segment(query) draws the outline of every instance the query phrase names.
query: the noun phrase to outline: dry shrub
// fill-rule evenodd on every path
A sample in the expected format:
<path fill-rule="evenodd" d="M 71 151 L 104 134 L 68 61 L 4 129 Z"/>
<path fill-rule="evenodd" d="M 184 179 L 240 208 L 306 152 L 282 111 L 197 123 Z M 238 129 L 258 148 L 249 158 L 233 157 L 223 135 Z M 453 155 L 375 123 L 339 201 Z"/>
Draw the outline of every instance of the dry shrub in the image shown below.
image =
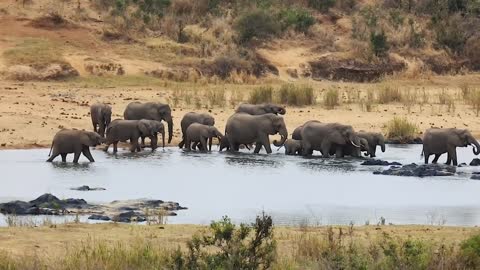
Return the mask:
<path fill-rule="evenodd" d="M 225 90 L 223 89 L 217 89 L 219 90 L 213 89 L 209 89 L 211 90 L 206 90 L 205 96 L 209 103 L 210 107 L 218 106 L 220 107 L 224 107 L 226 102 Z"/>
<path fill-rule="evenodd" d="M 478 117 L 480 112 L 480 90 L 478 89 L 474 89 L 476 90 L 472 90 L 470 94 L 470 103 L 475 111 L 476 112 L 476 116 Z"/>
<path fill-rule="evenodd" d="M 378 93 L 378 103 L 383 104 L 387 104 L 393 102 L 400 102 L 402 101 L 402 97 L 400 89 L 396 87 L 384 86 L 386 87 L 381 88 Z"/>
<path fill-rule="evenodd" d="M 467 42 L 465 46 L 465 53 L 468 58 L 469 62 L 470 68 L 477 71 L 480 70 L 480 36 L 470 38 Z"/>
<path fill-rule="evenodd" d="M 329 88 L 324 95 L 323 100 L 323 104 L 326 109 L 333 109 L 337 106 L 339 105 L 339 93 L 338 89 L 334 88 Z"/>
<path fill-rule="evenodd" d="M 395 117 L 393 119 L 388 122 L 387 121 L 386 128 L 387 138 L 392 139 L 396 139 L 404 142 L 412 140 L 417 134 L 418 132 L 418 128 L 415 124 L 408 121 L 407 118 Z"/>
<path fill-rule="evenodd" d="M 308 86 L 296 86 L 293 84 L 286 84 L 282 85 L 279 91 L 279 99 L 280 103 L 289 105 L 298 106 L 313 105 L 315 102 L 315 97 L 314 92 L 312 87 Z"/>
<path fill-rule="evenodd" d="M 261 87 L 255 88 L 255 89 L 251 91 L 248 100 L 248 102 L 252 104 L 271 103 L 273 99 L 273 88 L 270 86 L 263 86 Z"/>

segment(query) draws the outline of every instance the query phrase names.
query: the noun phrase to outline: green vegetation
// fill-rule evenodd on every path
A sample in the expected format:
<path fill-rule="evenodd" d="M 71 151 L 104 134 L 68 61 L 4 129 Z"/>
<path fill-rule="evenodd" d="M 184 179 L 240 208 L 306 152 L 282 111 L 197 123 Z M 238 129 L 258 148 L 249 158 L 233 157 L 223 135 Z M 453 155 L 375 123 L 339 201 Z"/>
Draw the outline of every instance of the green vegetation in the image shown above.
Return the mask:
<path fill-rule="evenodd" d="M 59 45 L 45 39 L 29 38 L 31 39 L 25 39 L 17 43 L 15 47 L 7 50 L 3 53 L 3 57 L 5 58 L 9 65 L 30 65 L 39 67 L 43 67 L 50 64 L 55 63 L 65 63 L 62 54 L 62 49 Z"/>
<path fill-rule="evenodd" d="M 249 103 L 256 104 L 267 103 L 272 102 L 273 98 L 273 87 L 267 86 L 263 86 L 265 87 L 260 87 L 256 88 L 250 92 L 250 94 L 248 100 Z"/>
<path fill-rule="evenodd" d="M 387 138 L 391 139 L 395 139 L 400 141 L 402 142 L 406 142 L 410 140 L 414 139 L 418 132 L 418 127 L 414 124 L 410 122 L 405 118 L 398 117 L 394 117 L 393 119 L 389 121 L 386 125 L 386 128 Z"/>
<path fill-rule="evenodd" d="M 235 28 L 238 34 L 238 38 L 240 43 L 245 43 L 250 41 L 255 38 L 258 39 L 266 39 L 276 35 L 280 30 L 280 26 L 272 14 L 265 10 L 258 10 L 252 11 L 241 16 L 236 23 Z"/>
<path fill-rule="evenodd" d="M 315 19 L 307 10 L 292 8 L 294 9 L 285 9 L 280 12 L 279 16 L 282 23 L 282 29 L 284 30 L 292 27 L 295 31 L 305 33 L 308 31 L 311 26 L 315 24 Z"/>
<path fill-rule="evenodd" d="M 301 86 L 297 86 L 293 84 L 285 84 L 280 87 L 278 92 L 279 98 L 279 103 L 284 104 L 295 106 L 302 106 L 311 105 L 315 104 L 315 97 L 314 93 L 313 88 L 305 85 Z"/>

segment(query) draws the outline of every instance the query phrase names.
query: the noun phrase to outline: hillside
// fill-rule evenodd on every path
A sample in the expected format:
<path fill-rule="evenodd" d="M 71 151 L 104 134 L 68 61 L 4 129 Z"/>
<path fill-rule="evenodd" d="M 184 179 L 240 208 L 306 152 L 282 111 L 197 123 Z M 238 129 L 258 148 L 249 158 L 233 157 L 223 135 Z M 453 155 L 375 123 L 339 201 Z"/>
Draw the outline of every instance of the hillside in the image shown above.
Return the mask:
<path fill-rule="evenodd" d="M 186 0 L 144 0 L 140 1 L 120 0 L 42 0 L 7 0 L 0 3 L 0 56 L 0 69 L 4 77 L 17 80 L 44 80 L 83 76 L 147 75 L 175 81 L 191 81 L 248 83 L 264 77 L 284 80 L 295 80 L 300 78 L 325 79 L 349 81 L 377 81 L 389 75 L 411 78 L 441 74 L 462 74 L 478 70 L 480 66 L 480 36 L 477 30 L 480 25 L 478 1 L 424 0 L 413 1 L 335 0 L 324 1 L 252 0 L 223 1 L 213 0 L 190 1 Z"/>

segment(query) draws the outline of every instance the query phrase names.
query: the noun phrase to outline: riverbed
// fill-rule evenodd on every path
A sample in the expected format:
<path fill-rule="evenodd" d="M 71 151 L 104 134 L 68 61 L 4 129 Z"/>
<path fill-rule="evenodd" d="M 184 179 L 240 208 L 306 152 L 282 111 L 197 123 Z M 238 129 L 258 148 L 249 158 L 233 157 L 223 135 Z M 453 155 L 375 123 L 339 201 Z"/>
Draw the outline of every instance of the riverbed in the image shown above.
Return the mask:
<path fill-rule="evenodd" d="M 318 157 L 307 158 L 295 156 L 285 156 L 282 149 L 270 155 L 262 154 L 256 155 L 245 151 L 235 154 L 213 151 L 209 153 L 186 152 L 173 147 L 132 154 L 124 150 L 115 155 L 97 150 L 91 150 L 96 162 L 91 164 L 82 156 L 79 164 L 61 163 L 59 156 L 55 163 L 45 163 L 49 149 L 16 150 L 0 150 L 0 166 L 1 176 L 0 202 L 15 200 L 31 200 L 45 193 L 51 193 L 60 198 L 83 198 L 89 202 L 102 203 L 118 200 L 146 198 L 178 202 L 189 209 L 178 211 L 178 216 L 168 218 L 168 223 L 206 224 L 227 215 L 237 222 L 249 222 L 262 211 L 272 215 L 276 224 L 289 225 L 313 224 L 317 225 L 340 224 L 378 224 L 383 218 L 386 224 L 415 224 L 471 226 L 480 225 L 480 181 L 469 179 L 472 172 L 480 171 L 480 167 L 459 167 L 455 176 L 426 178 L 373 175 L 373 171 L 388 168 L 384 166 L 361 166 L 362 159 L 325 159 Z M 422 164 L 421 145 L 387 145 L 386 153 L 377 152 L 377 158 L 404 164 L 415 163 Z M 469 163 L 474 157 L 471 148 L 458 148 L 459 163 Z M 75 191 L 70 188 L 81 186 L 104 187 L 106 191 Z M 5 216 L 0 215 L 0 226 L 7 224 Z M 69 155 L 67 161 L 73 160 L 73 155 Z M 446 154 L 439 161 L 445 162 Z"/>

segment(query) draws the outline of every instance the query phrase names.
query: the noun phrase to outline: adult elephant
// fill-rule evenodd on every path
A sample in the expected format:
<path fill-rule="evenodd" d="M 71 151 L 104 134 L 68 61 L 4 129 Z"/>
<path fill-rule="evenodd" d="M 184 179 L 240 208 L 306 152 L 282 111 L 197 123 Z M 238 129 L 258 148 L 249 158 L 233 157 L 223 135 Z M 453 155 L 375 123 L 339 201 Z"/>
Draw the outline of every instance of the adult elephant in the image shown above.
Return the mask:
<path fill-rule="evenodd" d="M 125 142 L 129 139 L 131 145 L 130 150 L 131 152 L 140 151 L 141 149 L 138 143 L 138 139 L 142 137 L 149 137 L 151 142 L 151 146 L 152 150 L 157 149 L 157 134 L 161 132 L 162 138 L 162 147 L 166 146 L 165 145 L 165 132 L 163 123 L 155 120 L 149 120 L 145 119 L 139 120 L 126 120 L 118 119 L 111 122 L 107 129 L 106 136 L 106 142 L 107 146 L 105 147 L 104 151 L 108 151 L 109 146 L 113 143 L 114 147 L 113 153 L 117 153 L 117 145 L 119 141 Z"/>
<path fill-rule="evenodd" d="M 268 103 L 260 104 L 251 104 L 243 103 L 245 104 L 240 104 L 237 108 L 235 112 L 238 113 L 246 113 L 252 115 L 261 115 L 271 113 L 276 114 L 285 115 L 286 111 L 287 110 L 283 107 L 275 104 Z"/>
<path fill-rule="evenodd" d="M 74 153 L 74 158 L 73 162 L 77 164 L 81 153 L 91 162 L 94 162 L 94 159 L 91 154 L 89 147 L 96 146 L 101 144 L 106 140 L 101 136 L 95 132 L 73 129 L 62 129 L 56 133 L 53 139 L 49 155 L 47 162 L 51 162 L 59 155 L 61 154 L 62 162 L 66 162 L 66 156 L 70 153 Z"/>
<path fill-rule="evenodd" d="M 269 135 L 280 134 L 282 139 L 279 143 L 274 139 L 273 144 L 277 147 L 283 146 L 288 135 L 287 129 L 283 117 L 271 113 L 260 115 L 252 115 L 244 113 L 236 113 L 228 119 L 226 126 L 226 136 L 230 144 L 230 151 L 238 151 L 241 144 L 247 144 L 256 143 L 254 153 L 258 153 L 263 145 L 267 153 L 271 153 L 272 152 L 270 144 Z"/>
<path fill-rule="evenodd" d="M 305 124 L 301 132 L 302 140 L 302 145 L 303 155 L 311 155 L 315 149 L 316 150 L 321 151 L 323 157 L 329 157 L 331 147 L 334 145 L 344 146 L 351 143 L 355 147 L 360 147 L 360 139 L 354 130 L 351 125 L 345 125 L 337 123 L 321 123 L 312 121 Z"/>
<path fill-rule="evenodd" d="M 330 149 L 330 155 L 334 155 L 338 158 L 344 157 L 347 156 L 356 157 L 360 157 L 362 156 L 362 152 L 366 152 L 366 156 L 371 154 L 370 152 L 370 148 L 368 142 L 365 138 L 360 138 L 360 147 L 355 147 L 352 143 L 348 143 L 344 145 L 341 145 L 333 144 L 331 148 Z"/>
<path fill-rule="evenodd" d="M 448 156 L 446 164 L 449 165 L 453 162 L 454 167 L 458 165 L 457 158 L 456 147 L 466 147 L 472 144 L 473 148 L 473 153 L 476 155 L 480 154 L 480 146 L 478 142 L 467 129 L 445 128 L 430 128 L 425 131 L 423 139 L 423 148 L 422 153 L 425 159 L 425 164 L 428 164 L 428 161 L 431 154 L 435 156 L 432 163 L 437 163 L 440 156 L 444 153 L 448 153 Z"/>
<path fill-rule="evenodd" d="M 171 142 L 173 135 L 173 122 L 170 105 L 166 104 L 151 102 L 143 103 L 137 102 L 133 102 L 128 104 L 124 112 L 124 116 L 125 120 L 137 120 L 146 119 L 160 121 L 166 121 L 168 126 L 168 143 L 172 143 Z M 142 145 L 144 145 L 144 137 L 142 137 Z"/>
<path fill-rule="evenodd" d="M 314 120 L 310 120 L 308 121 L 302 125 L 294 129 L 294 130 L 292 134 L 292 139 L 301 141 L 302 139 L 301 132 L 305 124 L 312 122 L 315 122 L 320 123 L 320 121 Z"/>
<path fill-rule="evenodd" d="M 377 156 L 376 155 L 376 150 L 377 146 L 380 146 L 382 152 L 385 152 L 385 141 L 384 136 L 380 133 L 361 131 L 360 131 L 356 134 L 361 138 L 365 138 L 368 142 L 368 146 L 369 148 L 368 153 L 372 158 Z"/>
<path fill-rule="evenodd" d="M 94 130 L 94 132 L 96 132 L 103 137 L 105 136 L 105 132 L 106 128 L 110 123 L 111 121 L 112 109 L 109 105 L 102 103 L 96 103 L 90 106 L 90 112 L 92 123 Z"/>
<path fill-rule="evenodd" d="M 209 114 L 205 113 L 203 113 L 189 112 L 184 115 L 181 121 L 182 139 L 182 141 L 178 144 L 179 148 L 183 148 L 185 144 L 186 136 L 186 131 L 191 124 L 196 123 L 197 123 L 209 126 L 214 126 L 215 122 L 214 117 Z M 212 140 L 210 137 L 209 142 L 209 151 L 211 151 L 211 148 Z"/>

